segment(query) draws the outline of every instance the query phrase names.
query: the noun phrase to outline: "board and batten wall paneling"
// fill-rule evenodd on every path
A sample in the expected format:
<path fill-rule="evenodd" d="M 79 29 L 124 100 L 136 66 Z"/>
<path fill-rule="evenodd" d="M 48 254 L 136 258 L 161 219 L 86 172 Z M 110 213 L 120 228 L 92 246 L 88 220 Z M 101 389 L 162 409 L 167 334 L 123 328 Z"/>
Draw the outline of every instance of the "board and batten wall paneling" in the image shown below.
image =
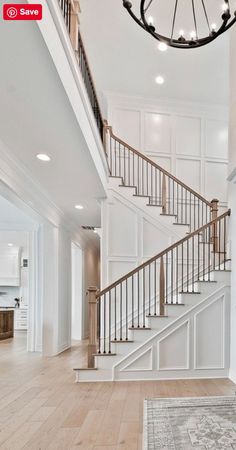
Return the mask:
<path fill-rule="evenodd" d="M 226 172 L 228 161 L 228 110 L 224 106 L 189 104 L 174 101 L 152 101 L 140 98 L 111 94 L 107 94 L 108 120 L 117 136 L 149 157 L 155 162 L 182 180 L 209 200 L 219 198 L 222 206 L 226 206 L 227 198 L 227 179 Z"/>

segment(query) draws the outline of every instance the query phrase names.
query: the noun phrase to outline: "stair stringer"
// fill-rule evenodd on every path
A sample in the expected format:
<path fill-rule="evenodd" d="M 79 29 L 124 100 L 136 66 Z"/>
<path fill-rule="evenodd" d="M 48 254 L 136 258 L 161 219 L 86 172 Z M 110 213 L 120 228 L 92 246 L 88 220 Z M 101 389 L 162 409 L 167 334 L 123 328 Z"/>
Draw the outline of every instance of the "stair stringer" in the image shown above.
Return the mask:
<path fill-rule="evenodd" d="M 209 295 L 205 294 L 205 298 L 176 318 L 175 316 L 172 322 L 167 324 L 162 330 L 158 331 L 144 342 L 137 348 L 118 362 L 113 365 L 112 370 L 112 381 L 133 380 L 161 380 L 172 379 L 220 377 L 227 377 L 229 372 L 229 341 L 230 319 L 230 287 L 229 282 L 216 282 L 217 289 Z M 152 356 L 149 367 L 142 367 L 142 362 L 143 356 L 149 351 Z M 208 330 L 207 332 L 204 315 L 209 316 L 210 308 L 215 319 L 207 323 Z M 204 342 L 204 347 L 201 343 L 201 337 L 208 333 L 209 337 L 208 342 Z M 165 352 L 169 345 L 173 354 L 168 353 L 168 358 Z M 207 359 L 208 363 L 201 365 L 201 360 Z M 172 366 L 167 367 L 165 364 L 170 364 L 172 357 Z M 202 325 L 198 317 L 202 318 Z"/>
<path fill-rule="evenodd" d="M 140 196 L 136 194 L 136 187 L 123 185 L 123 180 L 120 178 L 110 177 L 107 187 L 108 196 L 110 192 L 118 194 L 121 198 L 125 199 L 130 203 L 136 208 L 143 212 L 143 214 L 157 222 L 167 226 L 179 239 L 184 236 L 186 232 L 189 232 L 189 225 L 177 224 L 176 226 L 176 217 L 170 214 L 162 215 L 162 206 L 153 205 L 149 204 L 149 196 Z"/>
<path fill-rule="evenodd" d="M 149 212 L 150 208 L 144 205 L 140 205 L 138 201 L 142 199 L 134 197 L 132 201 L 122 194 L 122 187 L 121 192 L 114 189 L 107 189 L 107 199 L 102 201 L 102 220 L 101 243 L 101 286 L 109 286 L 112 282 L 150 258 L 160 251 L 184 237 L 189 228 L 185 226 L 173 226 L 173 218 L 162 216 L 159 213 L 156 217 Z M 124 209 L 124 213 L 131 214 L 131 220 L 130 227 L 124 234 L 124 240 L 127 239 L 128 245 L 131 240 L 137 239 L 131 250 L 126 249 L 121 236 L 113 236 L 113 228 L 111 224 L 115 217 L 117 205 Z M 155 243 L 151 249 L 149 243 L 146 244 L 147 234 L 145 227 L 149 228 L 153 234 L 153 242 Z M 110 266 L 116 264 L 122 266 L 121 273 L 117 268 L 113 274 Z M 116 249 L 112 248 L 114 238 L 116 241 Z M 120 214 L 117 220 L 123 221 Z"/>

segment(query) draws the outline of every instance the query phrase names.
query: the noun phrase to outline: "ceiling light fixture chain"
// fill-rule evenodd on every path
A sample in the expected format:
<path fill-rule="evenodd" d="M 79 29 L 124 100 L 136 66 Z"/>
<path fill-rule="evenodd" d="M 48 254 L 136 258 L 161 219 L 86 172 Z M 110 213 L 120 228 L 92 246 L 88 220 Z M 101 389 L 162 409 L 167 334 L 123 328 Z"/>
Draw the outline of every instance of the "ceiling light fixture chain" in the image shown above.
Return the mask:
<path fill-rule="evenodd" d="M 169 46 L 182 49 L 195 48 L 201 47 L 211 42 L 230 28 L 236 21 L 236 11 L 231 14 L 232 6 L 231 8 L 229 0 L 224 0 L 221 7 L 222 9 L 217 10 L 217 6 L 214 6 L 214 10 L 217 15 L 218 26 L 214 23 L 210 24 L 210 20 L 209 7 L 206 0 L 201 0 L 198 6 L 195 4 L 195 0 L 190 0 L 184 3 L 186 9 L 191 7 L 192 15 L 192 23 L 193 29 L 187 38 L 185 34 L 184 27 L 179 33 L 176 29 L 176 18 L 181 16 L 180 4 L 178 0 L 175 0 L 170 36 L 160 33 L 155 26 L 155 20 L 153 16 L 147 17 L 147 13 L 154 10 L 157 18 L 159 13 L 160 1 L 157 5 L 157 0 L 140 0 L 140 6 L 139 11 L 135 12 L 132 4 L 130 0 L 123 0 L 123 4 L 127 11 L 137 24 L 159 41 Z M 206 31 L 202 31 L 205 23 Z"/>

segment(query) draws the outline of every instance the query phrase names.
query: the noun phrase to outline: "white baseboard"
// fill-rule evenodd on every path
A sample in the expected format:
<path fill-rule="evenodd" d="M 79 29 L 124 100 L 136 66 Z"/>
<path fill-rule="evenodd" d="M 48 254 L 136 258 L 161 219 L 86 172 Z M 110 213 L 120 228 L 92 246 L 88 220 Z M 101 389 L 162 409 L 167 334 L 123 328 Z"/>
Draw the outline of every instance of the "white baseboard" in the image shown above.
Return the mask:
<path fill-rule="evenodd" d="M 229 372 L 229 378 L 232 382 L 236 384 L 236 369 L 230 369 Z"/>

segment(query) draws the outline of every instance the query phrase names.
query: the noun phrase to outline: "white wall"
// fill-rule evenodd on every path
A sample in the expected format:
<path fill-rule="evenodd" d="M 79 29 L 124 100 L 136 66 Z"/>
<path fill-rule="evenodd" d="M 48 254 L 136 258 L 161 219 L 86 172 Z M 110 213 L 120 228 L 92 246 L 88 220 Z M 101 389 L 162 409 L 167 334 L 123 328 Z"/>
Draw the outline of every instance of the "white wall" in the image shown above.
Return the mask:
<path fill-rule="evenodd" d="M 85 339 L 88 335 L 88 301 L 86 293 L 88 287 L 94 286 L 100 289 L 100 256 L 99 249 L 95 247 L 89 245 L 84 249 L 83 256 L 84 275 L 83 304 L 83 328 L 82 335 Z"/>
<path fill-rule="evenodd" d="M 169 171 L 205 197 L 210 201 L 217 197 L 224 206 L 227 201 L 227 182 L 226 184 L 228 157 L 228 112 L 226 107 L 182 103 L 175 101 L 156 100 L 151 102 L 142 98 L 125 97 L 107 93 L 107 104 L 108 120 L 115 134 L 135 148 L 141 151 L 161 166 Z"/>
<path fill-rule="evenodd" d="M 236 382 L 236 348 L 235 344 L 236 340 L 236 236 L 235 232 L 236 226 L 236 156 L 236 80 L 236 61 L 235 57 L 236 51 L 236 30 L 233 26 L 231 33 L 230 63 L 230 112 L 229 147 L 229 177 L 231 181 L 229 191 L 229 205 L 232 211 L 231 216 L 231 256 L 232 260 L 231 265 L 232 270 L 231 283 L 231 353 L 230 376 L 233 381 Z"/>

